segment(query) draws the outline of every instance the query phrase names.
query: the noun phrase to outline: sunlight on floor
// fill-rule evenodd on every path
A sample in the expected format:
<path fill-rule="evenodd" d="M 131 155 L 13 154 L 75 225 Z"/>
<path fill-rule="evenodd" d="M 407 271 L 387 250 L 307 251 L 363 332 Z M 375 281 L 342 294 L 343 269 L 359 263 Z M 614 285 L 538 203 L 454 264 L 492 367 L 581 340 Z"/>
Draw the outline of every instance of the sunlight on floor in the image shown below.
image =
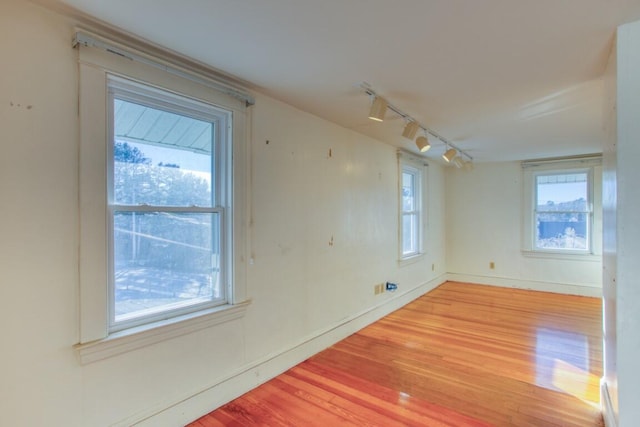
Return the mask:
<path fill-rule="evenodd" d="M 599 378 L 590 372 L 589 345 L 587 337 L 580 334 L 542 328 L 537 330 L 536 337 L 536 384 L 546 388 L 565 392 L 578 398 L 592 405 L 597 405 L 599 401 Z"/>

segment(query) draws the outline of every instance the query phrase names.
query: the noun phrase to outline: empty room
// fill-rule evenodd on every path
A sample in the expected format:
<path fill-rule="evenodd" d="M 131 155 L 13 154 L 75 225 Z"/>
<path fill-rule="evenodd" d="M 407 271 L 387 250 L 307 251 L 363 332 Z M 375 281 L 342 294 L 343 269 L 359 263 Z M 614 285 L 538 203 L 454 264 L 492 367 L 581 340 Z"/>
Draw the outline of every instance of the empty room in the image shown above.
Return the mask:
<path fill-rule="evenodd" d="M 1 0 L 0 9 L 1 244 L 0 293 L 0 426 L 100 427 L 105 426 L 503 426 L 632 427 L 640 425 L 640 227 L 636 224 L 640 207 L 640 0 L 577 0 L 513 2 L 498 0 L 299 1 Z"/>

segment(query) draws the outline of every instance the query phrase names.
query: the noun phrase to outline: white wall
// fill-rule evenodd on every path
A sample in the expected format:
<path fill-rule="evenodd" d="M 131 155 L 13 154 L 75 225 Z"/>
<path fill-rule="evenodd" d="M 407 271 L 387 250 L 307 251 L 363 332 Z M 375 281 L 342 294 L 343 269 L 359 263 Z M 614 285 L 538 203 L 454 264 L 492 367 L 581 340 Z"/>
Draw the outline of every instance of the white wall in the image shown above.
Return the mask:
<path fill-rule="evenodd" d="M 599 296 L 601 292 L 601 257 L 593 257 L 588 260 L 525 255 L 522 250 L 523 204 L 523 172 L 520 162 L 477 163 L 472 171 L 450 168 L 446 172 L 447 251 L 447 268 L 451 279 L 480 283 L 593 296 Z M 594 237 L 601 233 L 601 223 L 595 220 Z M 495 262 L 495 269 L 490 269 L 490 262 Z M 599 239 L 594 239 L 595 244 L 599 246 Z M 601 191 L 598 183 L 595 192 Z"/>
<path fill-rule="evenodd" d="M 637 223 L 640 210 L 640 194 L 638 188 L 640 172 L 636 163 L 640 157 L 640 145 L 637 140 L 640 133 L 640 59 L 640 21 L 622 26 L 618 28 L 615 63 L 609 63 L 608 82 L 615 81 L 615 95 L 610 84 L 606 126 L 611 129 L 605 147 L 605 167 L 607 182 L 603 189 L 608 210 L 605 222 L 605 246 L 606 252 L 604 269 L 605 303 L 605 373 L 603 381 L 603 395 L 611 396 L 610 411 L 617 416 L 617 426 L 622 427 L 637 426 L 640 421 L 640 369 L 637 361 L 640 350 L 640 310 L 640 265 L 637 258 L 640 253 L 640 228 Z M 615 417 L 607 417 L 608 425 L 615 425 Z"/>
<path fill-rule="evenodd" d="M 617 55 L 616 43 L 614 43 L 604 76 L 605 98 L 603 108 L 604 128 L 607 135 L 603 145 L 603 301 L 603 377 L 601 381 L 601 403 L 603 410 L 605 424 L 609 427 L 617 425 L 618 412 L 617 359 L 617 348 L 616 323 L 617 313 L 616 300 L 617 288 L 616 284 L 617 250 L 617 227 L 616 223 L 617 209 L 616 149 L 617 137 L 616 93 L 617 77 L 617 69 L 616 65 Z"/>
<path fill-rule="evenodd" d="M 224 402 L 423 293 L 443 281 L 445 271 L 444 234 L 444 171 L 437 164 L 428 168 L 428 229 L 427 255 L 418 262 L 399 268 L 397 261 L 397 162 L 394 148 L 325 121 L 259 94 L 252 112 L 252 185 L 250 197 L 254 224 L 249 233 L 248 295 L 253 299 L 244 318 L 82 366 L 71 348 L 78 340 L 78 193 L 77 52 L 71 48 L 73 22 L 23 0 L 0 1 L 0 51 L 3 57 L 0 78 L 0 127 L 2 131 L 0 163 L 0 198 L 3 207 L 0 225 L 0 331 L 3 341 L 0 356 L 0 425 L 98 426 L 116 424 L 127 425 L 145 419 L 148 425 L 180 425 Z M 398 293 L 373 296 L 373 285 L 390 279 L 400 284 Z"/>

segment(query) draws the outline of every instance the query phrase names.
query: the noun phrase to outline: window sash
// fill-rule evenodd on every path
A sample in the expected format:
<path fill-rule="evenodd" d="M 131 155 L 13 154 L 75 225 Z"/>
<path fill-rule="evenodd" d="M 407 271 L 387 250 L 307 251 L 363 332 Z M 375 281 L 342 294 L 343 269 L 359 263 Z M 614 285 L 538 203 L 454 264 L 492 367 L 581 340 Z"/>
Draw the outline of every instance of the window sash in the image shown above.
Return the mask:
<path fill-rule="evenodd" d="M 416 255 L 420 253 L 419 230 L 420 225 L 419 216 L 418 212 L 413 211 L 403 213 L 403 227 L 402 234 L 403 232 L 402 247 L 402 254 L 404 257 L 408 257 Z M 409 223 L 411 228 L 408 239 L 404 239 L 404 235 L 406 231 L 404 227 L 405 223 L 404 218 L 408 218 L 410 219 Z M 404 250 L 407 245 L 409 248 L 408 250 Z"/>
<path fill-rule="evenodd" d="M 533 173 L 532 180 L 533 191 L 532 192 L 532 202 L 533 212 L 531 224 L 532 242 L 532 250 L 538 252 L 575 253 L 591 253 L 592 249 L 593 207 L 593 173 L 592 168 L 569 168 L 571 169 L 553 170 L 547 170 Z M 538 177 L 544 176 L 548 177 L 566 175 L 575 175 L 577 174 L 586 174 L 586 180 L 581 182 L 586 182 L 586 209 L 582 210 L 561 210 L 563 211 L 539 209 L 538 203 L 539 185 L 554 185 L 547 183 L 539 184 Z M 555 214 L 562 215 L 570 215 L 572 214 L 585 215 L 585 248 L 567 247 L 546 247 L 541 245 L 539 237 L 539 215 L 553 215 Z M 569 241 L 569 236 L 564 234 L 560 238 Z"/>
<path fill-rule="evenodd" d="M 423 200 L 422 195 L 422 172 L 419 168 L 400 160 L 399 187 L 399 209 L 400 213 L 399 226 L 399 253 L 400 259 L 407 259 L 418 255 L 422 253 L 422 229 L 423 223 L 422 216 L 423 208 L 422 204 Z M 411 189 L 412 201 L 410 209 L 405 209 L 404 196 L 404 182 L 405 174 L 411 175 Z M 408 225 L 405 221 L 405 218 L 410 218 Z"/>
<path fill-rule="evenodd" d="M 546 210 L 534 210 L 535 213 L 541 213 L 539 214 L 548 213 L 556 213 L 563 214 L 561 213 L 567 214 L 576 213 L 587 214 L 591 213 L 591 210 L 568 210 L 564 211 Z"/>
<path fill-rule="evenodd" d="M 224 239 L 223 231 L 224 217 L 224 209 L 219 208 L 183 207 L 161 207 L 144 205 L 138 206 L 116 205 L 108 205 L 109 215 L 109 275 L 108 279 L 109 299 L 109 332 L 115 332 L 150 323 L 222 305 L 228 302 L 227 288 L 224 284 L 225 270 L 223 266 L 228 255 L 222 250 Z M 116 215 L 125 213 L 154 214 L 170 213 L 177 214 L 212 214 L 216 219 L 215 226 L 212 222 L 210 256 L 213 258 L 217 257 L 217 262 L 212 262 L 212 274 L 216 273 L 217 280 L 212 289 L 212 297 L 199 300 L 196 298 L 171 304 L 157 305 L 165 309 L 150 308 L 145 315 L 142 310 L 135 311 L 130 315 L 122 315 L 120 320 L 116 320 L 116 279 L 114 275 L 117 271 L 115 259 L 115 235 L 116 229 L 114 223 Z M 157 284 L 153 283 L 149 286 L 152 288 Z M 215 292 L 220 296 L 214 297 Z M 142 314 L 135 315 L 138 311 Z"/>
<path fill-rule="evenodd" d="M 108 332 L 112 333 L 138 326 L 222 305 L 229 302 L 228 290 L 231 278 L 231 248 L 230 227 L 226 222 L 226 210 L 223 206 L 226 198 L 231 194 L 224 185 L 225 173 L 221 141 L 225 140 L 225 132 L 230 123 L 230 113 L 208 104 L 146 85 L 134 82 L 108 74 L 108 123 L 109 137 L 107 146 L 108 166 L 107 170 L 108 248 Z M 213 246 L 218 247 L 218 271 L 216 284 L 220 289 L 212 289 L 213 295 L 217 292 L 220 296 L 200 301 L 196 299 L 188 300 L 183 303 L 166 304 L 154 309 L 140 311 L 139 315 L 123 316 L 116 321 L 116 279 L 115 250 L 116 246 L 114 225 L 116 214 L 127 213 L 173 213 L 212 214 L 217 220 L 217 225 L 211 227 L 218 230 L 218 236 L 211 236 L 211 255 L 213 260 Z M 212 127 L 210 180 L 211 184 L 211 207 L 189 206 L 161 206 L 142 204 L 138 205 L 118 204 L 114 203 L 114 172 L 115 116 L 114 111 L 116 99 L 125 101 L 209 123 Z"/>

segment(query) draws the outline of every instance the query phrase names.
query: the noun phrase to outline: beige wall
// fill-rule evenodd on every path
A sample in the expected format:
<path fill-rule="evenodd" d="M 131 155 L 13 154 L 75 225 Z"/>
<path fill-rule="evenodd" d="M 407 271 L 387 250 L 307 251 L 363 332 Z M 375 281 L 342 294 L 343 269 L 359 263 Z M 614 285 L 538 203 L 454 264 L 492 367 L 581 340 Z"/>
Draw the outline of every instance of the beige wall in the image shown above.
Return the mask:
<path fill-rule="evenodd" d="M 495 284 L 512 287 L 528 288 L 538 290 L 596 296 L 601 295 L 601 256 L 591 257 L 587 260 L 583 257 L 544 257 L 523 253 L 523 199 L 524 195 L 523 172 L 520 162 L 478 163 L 472 172 L 448 168 L 446 172 L 447 262 L 449 277 L 476 283 Z M 600 252 L 601 221 L 596 219 L 593 232 L 596 251 Z M 597 178 L 594 192 L 599 193 L 601 189 Z M 493 260 L 496 269 L 491 270 L 489 264 Z M 600 212 L 595 217 L 600 218 Z"/>
<path fill-rule="evenodd" d="M 72 348 L 77 339 L 77 321 L 78 279 L 77 246 L 78 239 L 77 168 L 78 149 L 76 116 L 77 104 L 75 52 L 69 48 L 69 26 L 63 21 L 23 1 L 2 1 L 0 5 L 0 51 L 2 56 L 0 78 L 0 126 L 2 130 L 0 162 L 0 198 L 2 206 L 0 225 L 0 334 L 3 340 L 0 355 L 0 425 L 15 426 L 54 424 L 80 426 L 82 414 L 82 371 L 78 366 Z"/>
<path fill-rule="evenodd" d="M 418 262 L 400 267 L 397 261 L 397 168 L 396 149 L 258 94 L 251 118 L 252 182 L 250 197 L 254 227 L 249 231 L 247 285 L 251 304 L 243 318 L 86 365 L 80 364 L 72 347 L 78 340 L 78 193 L 77 52 L 70 47 L 74 23 L 23 0 L 7 0 L 0 3 L 0 51 L 3 55 L 0 76 L 0 125 L 2 131 L 0 163 L 0 195 L 2 202 L 0 258 L 0 330 L 4 341 L 0 353 L 0 425 L 23 426 L 39 425 L 80 426 L 125 425 L 145 419 L 148 425 L 179 425 L 244 391 L 440 283 L 444 278 L 444 171 L 437 164 L 428 168 L 428 206 L 427 255 Z M 373 284 L 390 280 L 400 284 L 398 293 L 373 296 Z"/>

